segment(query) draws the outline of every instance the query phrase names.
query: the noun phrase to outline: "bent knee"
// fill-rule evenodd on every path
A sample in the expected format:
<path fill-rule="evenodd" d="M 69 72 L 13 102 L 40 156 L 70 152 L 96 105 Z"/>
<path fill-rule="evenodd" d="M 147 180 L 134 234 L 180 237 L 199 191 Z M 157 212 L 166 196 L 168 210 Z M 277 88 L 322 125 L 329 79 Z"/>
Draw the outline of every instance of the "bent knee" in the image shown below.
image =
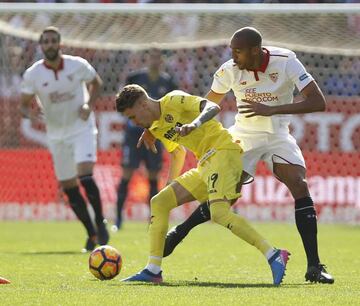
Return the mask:
<path fill-rule="evenodd" d="M 217 204 L 210 204 L 210 212 L 211 220 L 216 223 L 221 224 L 225 223 L 227 219 L 229 213 L 229 209 L 228 204 L 221 204 L 215 203 Z"/>

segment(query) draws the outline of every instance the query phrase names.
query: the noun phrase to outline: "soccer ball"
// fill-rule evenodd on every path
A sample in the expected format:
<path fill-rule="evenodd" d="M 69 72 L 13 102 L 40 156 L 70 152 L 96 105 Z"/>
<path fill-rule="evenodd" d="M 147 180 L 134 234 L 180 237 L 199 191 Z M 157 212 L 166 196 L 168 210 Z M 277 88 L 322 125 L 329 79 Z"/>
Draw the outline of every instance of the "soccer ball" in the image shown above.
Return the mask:
<path fill-rule="evenodd" d="M 97 248 L 90 254 L 89 261 L 89 269 L 92 274 L 97 278 L 101 280 L 109 280 L 113 278 L 118 275 L 121 269 L 122 265 L 122 259 L 120 253 L 113 247 L 106 245 L 104 245 Z"/>

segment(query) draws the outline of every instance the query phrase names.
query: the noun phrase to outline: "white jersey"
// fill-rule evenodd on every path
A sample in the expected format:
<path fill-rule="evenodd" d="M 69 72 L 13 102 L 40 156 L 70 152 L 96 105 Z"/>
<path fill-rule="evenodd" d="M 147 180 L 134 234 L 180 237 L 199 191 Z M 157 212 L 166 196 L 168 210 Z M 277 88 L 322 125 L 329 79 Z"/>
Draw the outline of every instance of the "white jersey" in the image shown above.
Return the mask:
<path fill-rule="evenodd" d="M 266 53 L 265 61 L 260 69 L 255 71 L 241 70 L 238 68 L 232 59 L 224 63 L 215 73 L 211 89 L 215 92 L 221 94 L 226 93 L 231 90 L 234 92 L 238 106 L 246 104 L 240 100 L 245 99 L 273 106 L 293 103 L 293 94 L 295 87 L 300 91 L 311 82 L 314 80 L 301 63 L 296 57 L 295 53 L 287 49 L 272 47 L 262 48 Z M 274 115 L 269 117 L 259 116 L 248 118 L 243 114 L 237 113 L 235 120 L 236 129 L 245 133 L 277 133 L 284 134 L 289 132 L 290 115 Z"/>
<path fill-rule="evenodd" d="M 62 55 L 62 60 L 59 69 L 55 70 L 47 65 L 44 60 L 38 61 L 25 71 L 21 88 L 21 92 L 25 94 L 35 94 L 44 111 L 47 135 L 50 140 L 59 140 L 79 133 L 87 129 L 91 129 L 95 135 L 96 131 L 97 133 L 93 111 L 86 122 L 79 117 L 79 112 L 80 106 L 87 102 L 89 98 L 89 94 L 85 83 L 92 81 L 96 76 L 96 71 L 85 59 L 76 56 Z"/>

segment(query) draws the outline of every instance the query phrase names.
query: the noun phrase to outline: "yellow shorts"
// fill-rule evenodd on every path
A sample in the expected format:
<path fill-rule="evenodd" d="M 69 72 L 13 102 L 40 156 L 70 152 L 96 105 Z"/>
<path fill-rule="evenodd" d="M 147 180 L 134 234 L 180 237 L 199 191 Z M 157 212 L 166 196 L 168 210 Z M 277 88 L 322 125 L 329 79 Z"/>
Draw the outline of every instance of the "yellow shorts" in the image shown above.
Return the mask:
<path fill-rule="evenodd" d="M 226 198 L 228 200 L 233 200 L 239 198 L 241 186 L 240 181 L 243 168 L 242 165 L 242 150 L 218 150 L 206 160 L 198 164 L 197 168 L 193 168 L 186 172 L 175 180 L 194 196 L 194 198 L 200 202 L 217 200 Z"/>

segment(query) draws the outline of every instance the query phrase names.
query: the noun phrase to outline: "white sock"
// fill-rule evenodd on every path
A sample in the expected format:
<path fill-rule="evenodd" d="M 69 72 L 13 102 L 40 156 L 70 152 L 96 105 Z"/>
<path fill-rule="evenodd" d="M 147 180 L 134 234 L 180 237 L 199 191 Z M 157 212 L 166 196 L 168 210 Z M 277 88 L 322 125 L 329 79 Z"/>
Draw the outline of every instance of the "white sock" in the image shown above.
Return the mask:
<path fill-rule="evenodd" d="M 146 269 L 153 273 L 154 274 L 159 274 L 161 270 L 161 267 L 152 263 L 150 263 L 144 268 Z"/>
<path fill-rule="evenodd" d="M 273 248 L 271 248 L 266 252 L 265 256 L 268 261 L 273 255 L 274 255 L 277 250 Z"/>

